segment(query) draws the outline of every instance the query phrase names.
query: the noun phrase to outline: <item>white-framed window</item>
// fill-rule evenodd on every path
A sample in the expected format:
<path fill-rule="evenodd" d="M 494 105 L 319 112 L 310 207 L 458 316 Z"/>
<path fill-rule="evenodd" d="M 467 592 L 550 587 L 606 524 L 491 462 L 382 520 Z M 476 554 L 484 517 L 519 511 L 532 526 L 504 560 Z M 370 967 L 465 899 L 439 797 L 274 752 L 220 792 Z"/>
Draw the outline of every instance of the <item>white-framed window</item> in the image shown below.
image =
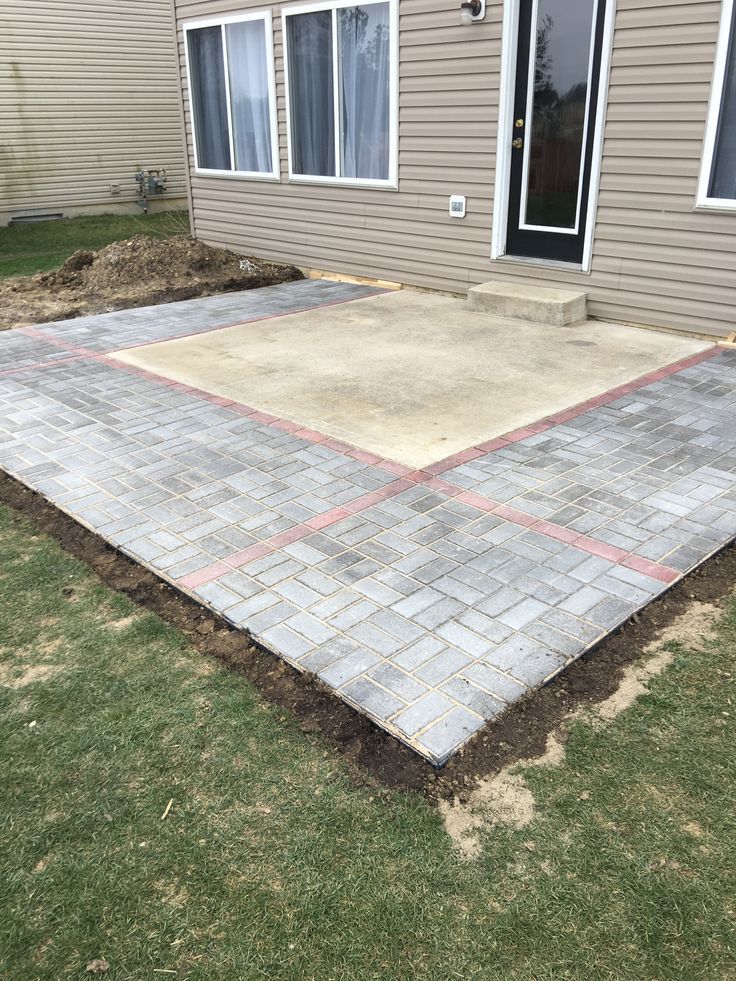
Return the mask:
<path fill-rule="evenodd" d="M 395 188 L 397 184 L 398 129 L 398 0 L 367 0 L 358 4 L 350 0 L 335 0 L 288 8 L 282 11 L 287 99 L 287 122 L 290 180 L 295 181 Z"/>
<path fill-rule="evenodd" d="M 198 173 L 279 180 L 278 140 L 271 14 L 265 11 L 255 13 L 188 22 L 183 25 L 194 150 L 195 168 Z"/>
<path fill-rule="evenodd" d="M 698 188 L 697 207 L 736 210 L 736 7 L 733 0 L 724 0 L 723 4 L 714 69 L 714 75 L 705 136 L 703 159 Z"/>

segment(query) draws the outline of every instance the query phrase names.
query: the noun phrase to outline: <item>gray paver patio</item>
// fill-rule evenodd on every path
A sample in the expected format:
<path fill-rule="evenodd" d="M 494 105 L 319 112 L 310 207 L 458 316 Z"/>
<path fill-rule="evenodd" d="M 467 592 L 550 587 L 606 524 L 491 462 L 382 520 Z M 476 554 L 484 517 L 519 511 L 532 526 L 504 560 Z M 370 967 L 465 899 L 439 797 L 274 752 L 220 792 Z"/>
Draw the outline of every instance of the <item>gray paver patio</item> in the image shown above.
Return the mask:
<path fill-rule="evenodd" d="M 306 282 L 12 331 L 0 335 L 0 465 L 113 544 L 246 630 L 298 668 L 315 672 L 345 699 L 435 763 L 442 763 L 485 723 L 529 690 L 549 679 L 707 556 L 736 536 L 736 350 L 715 350 L 563 417 L 459 455 L 439 466 L 415 472 L 274 417 L 129 368 L 113 358 L 119 349 L 253 319 L 372 295 L 369 287 L 319 281 Z"/>

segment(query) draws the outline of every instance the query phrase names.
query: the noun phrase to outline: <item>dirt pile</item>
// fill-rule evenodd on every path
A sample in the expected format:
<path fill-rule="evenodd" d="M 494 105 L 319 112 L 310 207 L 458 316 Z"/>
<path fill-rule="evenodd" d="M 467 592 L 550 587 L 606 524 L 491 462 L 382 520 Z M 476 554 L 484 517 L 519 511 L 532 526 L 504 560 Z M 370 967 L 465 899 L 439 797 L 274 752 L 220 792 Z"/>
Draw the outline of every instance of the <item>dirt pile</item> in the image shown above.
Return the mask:
<path fill-rule="evenodd" d="M 238 290 L 248 289 L 301 279 L 303 275 L 296 267 L 271 263 L 212 247 L 183 234 L 162 240 L 142 234 L 112 244 L 96 252 L 80 251 L 75 253 L 57 270 L 32 276 L 11 278 L 0 284 L 0 329 L 22 326 Z"/>

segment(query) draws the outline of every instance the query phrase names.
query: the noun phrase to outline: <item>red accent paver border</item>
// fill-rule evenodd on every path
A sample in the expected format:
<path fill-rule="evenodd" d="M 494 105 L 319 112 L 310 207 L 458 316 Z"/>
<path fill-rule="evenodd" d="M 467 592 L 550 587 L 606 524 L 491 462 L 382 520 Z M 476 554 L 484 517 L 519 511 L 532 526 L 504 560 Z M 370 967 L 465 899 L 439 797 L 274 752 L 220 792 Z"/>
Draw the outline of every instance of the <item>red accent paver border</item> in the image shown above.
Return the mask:
<path fill-rule="evenodd" d="M 610 403 L 623 396 L 715 356 L 719 351 L 719 346 L 715 345 L 707 350 L 646 374 L 575 405 L 547 416 L 535 422 L 468 448 L 423 468 L 425 473 L 438 475 L 455 468 L 474 459 L 546 431 L 556 426 L 570 421 L 591 410 Z"/>
<path fill-rule="evenodd" d="M 0 378 L 2 378 L 31 370 L 35 371 L 79 361 L 85 356 L 74 354 L 64 358 L 59 358 L 42 362 L 36 362 L 0 371 Z"/>
<path fill-rule="evenodd" d="M 682 576 L 679 571 L 519 510 L 453 484 L 439 476 L 463 464 L 539 434 L 719 354 L 718 345 L 649 373 L 528 425 L 470 447 L 418 470 L 353 446 L 319 432 L 237 401 L 174 380 L 115 358 L 114 353 L 100 353 L 45 334 L 33 327 L 18 328 L 23 333 L 73 352 L 74 356 L 51 364 L 65 363 L 86 357 L 234 411 L 257 422 L 269 425 L 403 478 L 392 482 L 349 503 L 319 515 L 181 578 L 178 582 L 184 588 L 197 588 L 274 551 L 391 498 L 416 485 L 422 485 L 515 524 L 670 584 Z M 334 301 L 282 313 L 258 317 L 212 328 L 210 332 L 370 298 L 378 294 Z M 132 350 L 162 341 L 150 341 L 141 345 L 118 350 Z M 189 332 L 178 337 L 198 336 L 205 332 Z"/>
<path fill-rule="evenodd" d="M 229 556 L 184 577 L 177 582 L 185 588 L 197 588 L 276 550 L 300 540 L 315 532 L 359 513 L 381 502 L 395 497 L 414 486 L 427 485 L 420 475 L 411 474 L 410 478 L 393 482 L 378 491 L 369 493 L 342 507 L 333 509 Z M 634 570 L 665 583 L 672 583 L 682 574 L 663 564 L 645 559 L 637 555 L 506 505 L 471 491 L 463 491 L 451 485 L 452 497 L 470 506 L 569 545 L 580 550 Z M 434 487 L 441 491 L 445 487 Z"/>

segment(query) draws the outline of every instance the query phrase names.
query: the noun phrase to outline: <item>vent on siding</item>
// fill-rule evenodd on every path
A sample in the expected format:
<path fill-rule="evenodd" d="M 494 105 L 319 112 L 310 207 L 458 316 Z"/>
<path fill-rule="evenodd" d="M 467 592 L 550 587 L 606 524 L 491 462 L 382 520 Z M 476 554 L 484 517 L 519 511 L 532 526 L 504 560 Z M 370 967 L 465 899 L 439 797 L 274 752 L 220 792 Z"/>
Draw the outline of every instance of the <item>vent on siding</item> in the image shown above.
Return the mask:
<path fill-rule="evenodd" d="M 59 220 L 63 218 L 63 213 L 52 213 L 50 214 L 39 214 L 23 216 L 14 216 L 9 223 L 10 225 L 21 224 L 27 224 L 46 221 Z"/>

